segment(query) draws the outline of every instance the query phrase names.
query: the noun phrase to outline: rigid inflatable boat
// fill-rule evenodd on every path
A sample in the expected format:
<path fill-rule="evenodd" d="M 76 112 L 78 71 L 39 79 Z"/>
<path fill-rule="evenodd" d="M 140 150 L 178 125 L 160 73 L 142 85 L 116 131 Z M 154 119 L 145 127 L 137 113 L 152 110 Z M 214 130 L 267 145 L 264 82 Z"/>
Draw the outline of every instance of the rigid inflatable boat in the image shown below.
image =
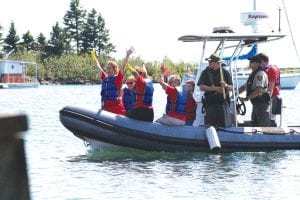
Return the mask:
<path fill-rule="evenodd" d="M 255 45 L 275 41 L 284 38 L 286 35 L 279 32 L 274 34 L 274 31 L 262 32 L 257 31 L 258 25 L 257 21 L 268 17 L 263 13 L 254 11 L 249 13 L 241 13 L 241 22 L 246 26 L 251 25 L 254 33 L 243 34 L 239 34 L 225 27 L 216 28 L 212 34 L 196 35 L 185 35 L 178 38 L 179 41 L 189 43 L 191 42 L 202 43 L 201 61 L 197 71 L 196 80 L 200 77 L 201 72 L 206 68 L 207 64 L 205 60 L 205 50 L 209 48 L 208 56 L 212 53 L 210 48 L 206 47 L 209 43 L 216 46 L 214 53 L 218 54 L 222 58 L 225 56 L 230 56 L 225 65 L 227 66 L 232 77 L 234 91 L 231 97 L 229 109 L 230 109 L 230 116 L 225 118 L 230 122 L 223 127 L 208 127 L 203 124 L 203 113 L 197 111 L 197 117 L 194 122 L 194 126 L 167 126 L 162 124 L 139 121 L 104 111 L 100 109 L 89 109 L 85 107 L 74 107 L 68 106 L 60 110 L 60 120 L 64 126 L 68 129 L 76 136 L 87 142 L 93 148 L 102 149 L 106 148 L 113 149 L 129 149 L 151 151 L 178 152 L 208 152 L 213 150 L 221 152 L 244 151 L 262 151 L 292 149 L 300 149 L 300 126 L 296 127 L 283 127 L 281 121 L 278 127 L 252 127 L 247 123 L 239 123 L 237 119 L 238 109 L 239 85 L 237 80 L 238 74 L 237 66 L 239 55 L 242 55 L 244 49 L 251 48 Z M 203 96 L 203 91 L 195 91 L 194 96 L 197 103 L 197 110 L 202 107 L 201 96 Z"/>
<path fill-rule="evenodd" d="M 92 149 L 115 149 L 128 150 L 130 149 L 150 151 L 179 152 L 209 152 L 213 150 L 221 152 L 244 151 L 261 151 L 291 149 L 300 149 L 300 127 L 287 128 L 275 127 L 232 127 L 226 128 L 199 126 L 168 126 L 160 124 L 135 120 L 99 109 L 95 110 L 82 107 L 75 107 L 67 106 L 60 110 L 60 122 L 76 136 L 90 144 Z"/>

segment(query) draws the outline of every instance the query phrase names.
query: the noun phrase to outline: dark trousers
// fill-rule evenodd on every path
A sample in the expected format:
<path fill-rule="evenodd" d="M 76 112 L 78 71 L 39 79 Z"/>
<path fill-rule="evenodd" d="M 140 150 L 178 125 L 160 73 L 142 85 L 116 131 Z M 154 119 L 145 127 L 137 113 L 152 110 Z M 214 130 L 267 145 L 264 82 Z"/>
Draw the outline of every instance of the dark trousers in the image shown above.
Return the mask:
<path fill-rule="evenodd" d="M 154 114 L 153 109 L 149 109 L 142 107 L 138 108 L 133 109 L 127 113 L 127 117 L 132 118 L 137 120 L 153 122 L 154 118 Z"/>
<path fill-rule="evenodd" d="M 271 110 L 272 114 L 276 115 L 277 114 L 281 114 L 282 103 L 282 99 L 277 96 L 275 96 L 271 98 L 271 102 L 272 100 L 271 105 L 272 105 Z"/>
<path fill-rule="evenodd" d="M 222 104 L 209 104 L 205 107 L 206 113 L 204 120 L 205 118 L 205 123 L 206 125 L 217 126 L 223 126 L 224 128 L 225 124 L 224 109 L 224 105 Z"/>
<path fill-rule="evenodd" d="M 268 103 L 256 103 L 252 105 L 254 106 L 253 107 L 251 117 L 253 125 L 254 126 L 264 127 L 268 127 L 271 126 L 270 115 L 270 104 Z"/>

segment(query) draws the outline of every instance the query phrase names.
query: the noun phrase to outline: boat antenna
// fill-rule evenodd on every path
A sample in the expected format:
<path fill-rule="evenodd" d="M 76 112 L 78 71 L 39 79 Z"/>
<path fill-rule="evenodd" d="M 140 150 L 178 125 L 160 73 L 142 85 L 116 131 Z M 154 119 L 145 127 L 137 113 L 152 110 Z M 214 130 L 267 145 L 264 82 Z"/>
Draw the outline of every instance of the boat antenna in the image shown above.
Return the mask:
<path fill-rule="evenodd" d="M 278 9 L 279 15 L 279 21 L 278 32 L 281 32 L 281 8 L 279 5 Z"/>
<path fill-rule="evenodd" d="M 295 42 L 294 38 L 290 24 L 287 12 L 287 9 L 286 9 L 284 0 L 282 0 L 282 3 L 285 13 L 288 24 L 289 30 L 292 40 L 294 48 L 296 52 L 297 57 L 300 64 L 300 58 Z"/>
<path fill-rule="evenodd" d="M 253 0 L 253 11 L 256 11 L 256 0 Z"/>

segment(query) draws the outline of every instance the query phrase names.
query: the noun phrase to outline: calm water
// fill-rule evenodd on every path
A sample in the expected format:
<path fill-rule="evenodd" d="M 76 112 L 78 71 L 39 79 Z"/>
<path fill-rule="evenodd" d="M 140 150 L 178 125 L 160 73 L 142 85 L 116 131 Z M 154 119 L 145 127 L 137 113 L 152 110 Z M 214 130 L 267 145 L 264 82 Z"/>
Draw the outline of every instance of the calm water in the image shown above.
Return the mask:
<path fill-rule="evenodd" d="M 26 152 L 31 193 L 32 199 L 146 199 L 295 199 L 300 197 L 300 151 L 284 151 L 245 153 L 234 153 L 218 155 L 212 154 L 190 154 L 140 153 L 136 154 L 88 152 L 82 141 L 77 138 L 62 126 L 59 120 L 59 110 L 66 105 L 86 104 L 99 105 L 99 86 L 40 86 L 39 88 L 23 89 L 0 90 L 0 100 L 1 114 L 19 112 L 28 114 L 30 129 L 25 136 Z M 298 116 L 300 109 L 300 91 L 299 86 L 297 90 L 283 91 L 285 122 L 296 126 L 300 124 Z M 164 95 L 160 88 L 156 86 L 155 101 L 155 118 L 159 117 L 163 112 L 165 101 Z"/>

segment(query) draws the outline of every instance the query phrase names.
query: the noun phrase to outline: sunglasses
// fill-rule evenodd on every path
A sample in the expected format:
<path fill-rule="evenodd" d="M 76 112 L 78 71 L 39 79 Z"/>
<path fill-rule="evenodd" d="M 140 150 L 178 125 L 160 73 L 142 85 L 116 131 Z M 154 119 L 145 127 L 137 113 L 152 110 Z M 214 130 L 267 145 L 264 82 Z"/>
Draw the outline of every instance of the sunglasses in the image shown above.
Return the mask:
<path fill-rule="evenodd" d="M 133 84 L 133 82 L 126 82 L 126 84 Z"/>

